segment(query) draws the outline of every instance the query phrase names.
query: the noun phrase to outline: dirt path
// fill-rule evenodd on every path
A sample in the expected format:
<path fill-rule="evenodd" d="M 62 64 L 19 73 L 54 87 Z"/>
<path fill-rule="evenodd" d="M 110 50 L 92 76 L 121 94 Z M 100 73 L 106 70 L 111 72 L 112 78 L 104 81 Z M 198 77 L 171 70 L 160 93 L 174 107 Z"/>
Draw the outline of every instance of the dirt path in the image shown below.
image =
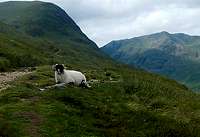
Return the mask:
<path fill-rule="evenodd" d="M 22 71 L 24 72 L 18 71 L 14 71 L 16 72 L 4 72 L 0 73 L 0 91 L 7 89 L 10 85 L 9 86 L 9 82 L 13 81 L 14 80 L 19 77 L 23 76 L 27 74 L 28 74 L 32 73 L 28 71 Z"/>

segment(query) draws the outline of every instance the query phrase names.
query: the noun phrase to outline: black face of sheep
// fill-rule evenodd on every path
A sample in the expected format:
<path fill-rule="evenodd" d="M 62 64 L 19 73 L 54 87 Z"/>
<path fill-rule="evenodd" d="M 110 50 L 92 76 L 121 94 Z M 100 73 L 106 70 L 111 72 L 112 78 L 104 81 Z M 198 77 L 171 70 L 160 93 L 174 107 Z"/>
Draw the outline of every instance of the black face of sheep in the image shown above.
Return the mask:
<path fill-rule="evenodd" d="M 56 64 L 55 67 L 55 69 L 59 75 L 64 73 L 64 66 L 59 64 Z"/>

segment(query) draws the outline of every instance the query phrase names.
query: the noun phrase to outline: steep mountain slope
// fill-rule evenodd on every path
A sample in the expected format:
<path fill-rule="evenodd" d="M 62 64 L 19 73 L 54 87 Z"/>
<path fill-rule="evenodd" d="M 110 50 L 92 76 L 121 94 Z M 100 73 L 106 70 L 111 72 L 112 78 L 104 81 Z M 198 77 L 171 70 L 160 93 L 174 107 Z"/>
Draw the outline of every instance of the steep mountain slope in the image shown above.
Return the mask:
<path fill-rule="evenodd" d="M 19 30 L 23 31 L 32 36 L 37 37 L 39 36 L 55 38 L 60 37 L 64 37 L 68 39 L 74 39 L 85 40 L 85 42 L 92 42 L 83 33 L 80 29 L 70 17 L 59 7 L 51 3 L 47 3 L 38 1 L 28 2 L 19 2 L 11 1 L 9 2 L 4 2 L 0 4 L 0 21 L 1 21 L 7 24 L 12 25 Z M 94 45 L 92 46 L 97 46 L 93 43 Z"/>
<path fill-rule="evenodd" d="M 0 3 L 0 45 L 1 51 L 0 66 L 1 70 L 5 70 L 8 66 L 12 67 L 33 66 L 43 64 L 47 64 L 60 63 L 82 65 L 94 67 L 100 66 L 104 64 L 108 61 L 110 65 L 112 61 L 102 54 L 94 42 L 88 39 L 88 38 L 80 29 L 70 17 L 66 14 L 64 10 L 55 5 L 51 3 L 42 2 L 38 1 L 29 2 L 19 1 L 11 1 L 9 2 L 4 2 Z"/>
<path fill-rule="evenodd" d="M 149 71 L 154 72 L 165 75 L 169 77 L 177 80 L 186 84 L 194 89 L 199 88 L 200 86 L 200 72 L 199 74 L 200 66 L 200 37 L 196 36 L 191 36 L 184 34 L 180 33 L 176 34 L 171 34 L 167 32 L 163 32 L 130 39 L 115 41 L 111 42 L 102 48 L 102 50 L 113 58 L 121 62 L 139 67 Z"/>

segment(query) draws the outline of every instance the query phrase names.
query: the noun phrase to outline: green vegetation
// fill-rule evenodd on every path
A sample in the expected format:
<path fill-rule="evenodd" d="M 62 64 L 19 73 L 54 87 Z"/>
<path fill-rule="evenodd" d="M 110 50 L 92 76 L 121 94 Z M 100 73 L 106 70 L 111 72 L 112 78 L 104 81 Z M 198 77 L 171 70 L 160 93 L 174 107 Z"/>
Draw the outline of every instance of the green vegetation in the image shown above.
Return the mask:
<path fill-rule="evenodd" d="M 53 73 L 50 66 L 43 66 L 45 67 L 40 67 L 34 72 L 20 79 L 12 84 L 12 87 L 0 93 L 0 136 L 38 136 L 46 137 L 44 136 L 61 137 L 59 136 L 77 137 L 85 137 L 92 136 L 99 137 L 103 136 L 110 137 L 114 137 L 118 136 L 122 137 L 135 136 L 172 137 L 176 136 L 187 137 L 198 137 L 200 134 L 199 118 L 200 96 L 194 93 L 189 91 L 186 87 L 175 82 L 156 75 L 147 73 L 139 70 L 130 69 L 125 66 L 118 66 L 118 69 L 106 68 L 97 71 L 95 70 L 83 70 L 87 73 L 88 79 L 96 77 L 99 81 L 99 83 L 93 83 L 91 89 L 84 89 L 77 87 L 55 88 L 40 92 L 39 88 L 54 84 Z M 105 69 L 113 76 L 115 81 L 121 80 L 117 82 L 108 81 L 110 76 L 105 73 Z"/>
<path fill-rule="evenodd" d="M 118 61 L 128 64 L 156 73 L 161 74 L 185 84 L 192 89 L 198 91 L 200 88 L 200 74 L 199 76 L 200 64 L 199 56 L 200 50 L 199 46 L 200 44 L 200 36 L 191 36 L 184 34 L 180 33 L 176 34 L 171 34 L 167 32 L 162 32 L 154 34 L 143 36 L 125 40 L 113 41 L 108 44 L 102 48 L 102 52 L 103 51 Z"/>
<path fill-rule="evenodd" d="M 101 67 L 106 64 L 113 64 L 113 62 L 100 52 L 95 43 L 90 40 L 86 36 L 75 23 L 62 9 L 55 5 L 50 3 L 36 1 L 32 2 L 20 2 L 13 1 L 9 2 L 4 2 L 0 3 L 0 58 L 0 68 L 2 71 L 10 68 L 14 68 L 32 66 L 44 65 L 58 63 L 62 63 L 74 65 L 78 66 L 93 67 Z"/>
<path fill-rule="evenodd" d="M 9 88 L 0 92 L 0 136 L 11 137 L 25 137 L 29 136 L 36 137 L 118 137 L 130 137 L 134 136 L 147 137 L 196 137 L 200 136 L 200 119 L 199 102 L 200 98 L 199 94 L 193 93 L 189 89 L 173 80 L 170 80 L 160 76 L 115 63 L 101 52 L 97 47 L 95 43 L 88 39 L 70 17 L 61 9 L 54 4 L 36 1 L 32 2 L 15 2 L 0 3 L 0 71 L 6 71 L 18 68 L 25 67 L 36 66 L 36 70 L 29 74 L 15 81 L 11 82 Z M 70 86 L 70 85 L 63 88 L 53 88 L 43 91 L 38 89 L 55 84 L 53 72 L 50 65 L 55 63 L 64 63 L 68 69 L 78 70 L 86 74 L 87 79 L 93 81 L 89 84 L 93 87 L 88 89 Z M 198 81 L 198 77 L 194 77 L 192 81 Z"/>

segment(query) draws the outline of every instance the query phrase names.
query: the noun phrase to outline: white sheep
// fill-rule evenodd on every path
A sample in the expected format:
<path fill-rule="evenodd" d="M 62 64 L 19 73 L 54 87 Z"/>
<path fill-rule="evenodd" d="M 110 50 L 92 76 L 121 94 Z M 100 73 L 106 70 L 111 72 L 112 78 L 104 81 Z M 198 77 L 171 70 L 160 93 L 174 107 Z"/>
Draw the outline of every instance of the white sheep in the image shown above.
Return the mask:
<path fill-rule="evenodd" d="M 64 69 L 64 65 L 57 64 L 53 66 L 53 70 L 55 71 L 55 81 L 56 83 L 60 83 L 60 85 L 68 84 L 72 84 L 78 86 L 89 88 L 90 88 L 90 87 L 86 81 L 86 79 L 85 75 L 78 71 L 70 70 L 68 70 Z"/>

